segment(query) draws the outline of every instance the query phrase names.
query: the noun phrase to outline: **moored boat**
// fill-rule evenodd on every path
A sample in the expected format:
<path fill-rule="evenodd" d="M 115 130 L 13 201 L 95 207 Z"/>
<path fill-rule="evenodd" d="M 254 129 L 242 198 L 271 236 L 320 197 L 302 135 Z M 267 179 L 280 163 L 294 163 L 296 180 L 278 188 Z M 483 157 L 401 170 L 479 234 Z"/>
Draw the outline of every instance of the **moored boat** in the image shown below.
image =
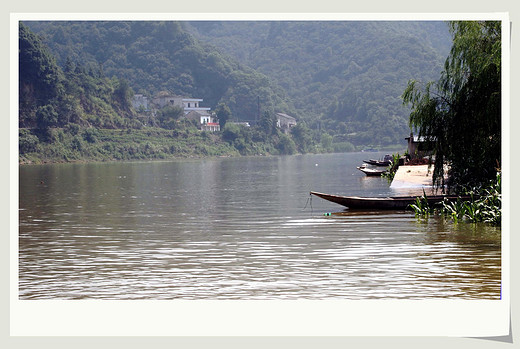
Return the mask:
<path fill-rule="evenodd" d="M 386 170 L 382 170 L 374 169 L 367 167 L 363 165 L 364 166 L 357 167 L 357 169 L 361 171 L 367 175 L 368 176 L 381 176 L 384 172 L 385 174 Z"/>
<path fill-rule="evenodd" d="M 387 154 L 383 159 L 379 160 L 370 159 L 368 160 L 363 160 L 363 162 L 364 162 L 371 165 L 388 167 L 392 162 L 393 159 L 391 155 Z"/>
<path fill-rule="evenodd" d="M 415 203 L 418 196 L 385 197 L 368 197 L 346 196 L 342 196 L 322 193 L 311 191 L 310 194 L 346 207 L 353 209 L 388 209 L 403 210 L 408 209 L 411 204 Z M 444 201 L 469 200 L 470 196 L 435 195 L 433 196 L 427 196 L 426 198 L 429 204 L 432 205 L 438 204 Z"/>

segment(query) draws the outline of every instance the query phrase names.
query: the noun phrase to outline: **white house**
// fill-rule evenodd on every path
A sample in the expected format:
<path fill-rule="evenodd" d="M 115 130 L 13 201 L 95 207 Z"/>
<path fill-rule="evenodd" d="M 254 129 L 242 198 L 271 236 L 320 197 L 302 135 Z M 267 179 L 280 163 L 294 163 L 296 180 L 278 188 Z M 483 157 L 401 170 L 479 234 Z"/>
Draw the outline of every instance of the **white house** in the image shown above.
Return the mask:
<path fill-rule="evenodd" d="M 192 111 L 204 111 L 209 112 L 210 108 L 204 107 L 200 107 L 200 103 L 204 99 L 191 98 L 175 95 L 169 94 L 166 92 L 161 92 L 153 99 L 153 103 L 160 108 L 162 108 L 168 105 L 182 107 L 185 115 Z"/>
<path fill-rule="evenodd" d="M 200 130 L 213 132 L 220 131 L 220 125 L 215 119 L 208 111 L 204 110 L 193 110 L 188 112 L 185 116 L 187 119 L 196 121 Z"/>

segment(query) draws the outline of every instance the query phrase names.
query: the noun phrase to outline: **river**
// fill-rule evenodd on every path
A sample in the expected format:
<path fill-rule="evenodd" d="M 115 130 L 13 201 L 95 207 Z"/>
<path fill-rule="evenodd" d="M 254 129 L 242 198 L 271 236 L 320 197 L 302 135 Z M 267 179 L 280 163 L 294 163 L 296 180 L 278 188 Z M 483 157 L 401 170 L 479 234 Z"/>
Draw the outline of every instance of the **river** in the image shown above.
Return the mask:
<path fill-rule="evenodd" d="M 368 177 L 356 169 L 366 157 L 379 158 L 381 153 L 350 153 L 342 154 L 204 159 L 161 162 L 131 162 L 19 166 L 19 299 L 168 299 L 355 299 L 422 299 L 441 298 L 474 299 L 500 299 L 501 279 L 500 229 L 483 225 L 455 224 L 438 217 L 419 222 L 410 211 L 350 212 L 337 205 L 309 195 L 309 190 L 346 195 L 373 196 L 398 195 L 385 179 Z"/>

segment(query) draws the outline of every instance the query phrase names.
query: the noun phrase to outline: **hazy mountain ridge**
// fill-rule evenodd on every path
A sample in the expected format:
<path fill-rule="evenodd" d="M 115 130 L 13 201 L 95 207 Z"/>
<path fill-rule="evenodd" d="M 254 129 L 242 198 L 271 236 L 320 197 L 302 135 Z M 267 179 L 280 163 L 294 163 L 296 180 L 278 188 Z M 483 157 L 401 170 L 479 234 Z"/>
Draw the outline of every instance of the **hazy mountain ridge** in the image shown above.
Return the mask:
<path fill-rule="evenodd" d="M 399 142 L 407 132 L 408 110 L 402 106 L 400 95 L 409 79 L 432 80 L 437 78 L 451 46 L 451 38 L 446 24 L 442 22 L 288 22 L 271 22 L 267 21 L 247 22 L 237 21 L 233 22 L 190 22 L 185 24 L 186 28 L 202 41 L 210 42 L 238 60 L 267 75 L 285 89 L 299 113 L 312 124 L 319 118 L 327 128 L 338 129 L 338 122 L 344 122 L 351 133 L 365 133 L 361 140 L 351 139 L 356 143 L 366 143 L 375 138 L 390 137 L 386 142 Z"/>
<path fill-rule="evenodd" d="M 204 99 L 205 105 L 213 108 L 221 101 L 229 106 L 236 120 L 254 120 L 258 115 L 258 100 L 262 112 L 284 112 L 306 121 L 310 128 L 325 128 L 333 135 L 358 144 L 397 144 L 408 134 L 408 110 L 404 108 L 400 97 L 409 79 L 433 80 L 438 77 L 451 43 L 451 38 L 444 22 L 306 22 L 235 21 L 209 22 L 116 22 L 27 22 L 32 29 L 41 34 L 60 64 L 64 64 L 67 58 L 89 65 L 100 65 L 105 75 L 127 80 L 135 92 L 151 96 L 162 90 Z"/>

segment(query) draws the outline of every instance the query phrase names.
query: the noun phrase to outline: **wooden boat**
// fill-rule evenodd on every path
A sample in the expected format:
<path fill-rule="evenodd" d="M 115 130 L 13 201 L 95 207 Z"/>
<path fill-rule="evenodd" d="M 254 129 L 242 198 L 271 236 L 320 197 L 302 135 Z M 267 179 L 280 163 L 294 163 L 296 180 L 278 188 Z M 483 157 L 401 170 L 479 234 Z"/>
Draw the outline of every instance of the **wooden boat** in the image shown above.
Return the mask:
<path fill-rule="evenodd" d="M 311 191 L 310 194 L 346 207 L 353 209 L 391 209 L 402 210 L 409 209 L 409 205 L 415 203 L 417 196 L 387 197 L 367 197 L 343 196 L 327 194 Z M 451 201 L 455 201 L 458 199 L 465 200 L 469 200 L 470 196 L 458 196 L 436 195 L 434 196 L 427 196 L 427 200 L 430 205 L 438 204 L 445 200 Z"/>
<path fill-rule="evenodd" d="M 369 168 L 365 166 L 361 166 L 356 168 L 361 171 L 367 175 L 368 176 L 380 176 L 387 171 L 385 170 L 380 170 Z"/>
<path fill-rule="evenodd" d="M 391 155 L 387 154 L 382 160 L 373 160 L 375 159 L 363 160 L 363 162 L 364 162 L 371 165 L 388 167 L 392 162 L 393 158 Z"/>
<path fill-rule="evenodd" d="M 370 159 L 368 160 L 363 160 L 363 162 L 364 162 L 371 165 L 380 166 L 384 166 L 386 167 L 390 165 L 391 161 L 379 160 Z"/>

